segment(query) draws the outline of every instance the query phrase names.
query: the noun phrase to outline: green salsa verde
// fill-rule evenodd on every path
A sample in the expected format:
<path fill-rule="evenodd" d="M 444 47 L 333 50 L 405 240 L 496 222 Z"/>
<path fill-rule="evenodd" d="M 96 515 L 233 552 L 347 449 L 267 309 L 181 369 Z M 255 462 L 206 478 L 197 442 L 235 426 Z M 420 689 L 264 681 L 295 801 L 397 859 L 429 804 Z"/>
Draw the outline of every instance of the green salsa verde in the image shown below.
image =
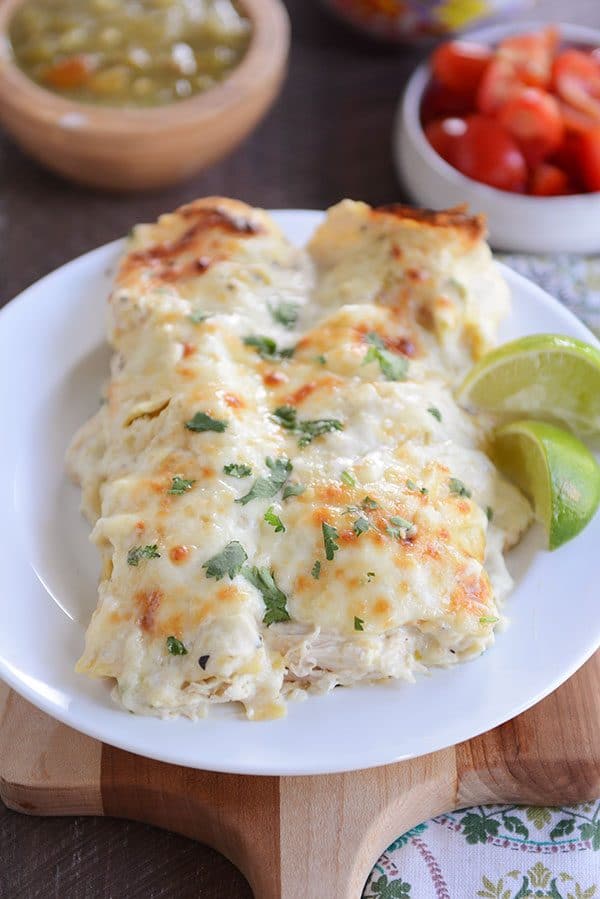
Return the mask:
<path fill-rule="evenodd" d="M 249 46 L 251 23 L 236 0 L 26 0 L 17 9 L 10 22 L 9 35 L 16 63 L 33 81 L 69 99 L 98 105 L 128 107 L 149 107 L 168 104 L 207 90 L 225 78 L 240 62 Z"/>

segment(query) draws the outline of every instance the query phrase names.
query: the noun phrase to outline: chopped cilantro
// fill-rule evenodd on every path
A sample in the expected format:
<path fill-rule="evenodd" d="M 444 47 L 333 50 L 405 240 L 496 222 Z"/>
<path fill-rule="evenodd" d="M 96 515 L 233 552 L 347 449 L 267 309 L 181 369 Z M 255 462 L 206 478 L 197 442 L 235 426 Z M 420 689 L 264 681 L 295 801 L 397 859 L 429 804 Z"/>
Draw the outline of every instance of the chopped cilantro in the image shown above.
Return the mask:
<path fill-rule="evenodd" d="M 424 487 L 419 487 L 415 482 L 410 479 L 406 480 L 406 485 L 409 490 L 417 491 L 423 495 L 427 495 L 429 491 Z"/>
<path fill-rule="evenodd" d="M 274 459 L 267 457 L 265 463 L 272 473 L 267 477 L 260 477 L 256 479 L 249 492 L 235 501 L 244 505 L 257 498 L 272 498 L 282 488 L 292 470 L 292 464 L 287 458 Z"/>
<path fill-rule="evenodd" d="M 227 574 L 231 580 L 239 573 L 244 563 L 248 557 L 242 545 L 237 541 L 230 541 L 222 551 L 211 558 L 201 566 L 206 570 L 206 577 L 218 580 L 222 579 Z"/>
<path fill-rule="evenodd" d="M 494 624 L 498 622 L 499 618 L 495 616 L 482 616 L 479 620 L 480 625 L 481 624 Z"/>
<path fill-rule="evenodd" d="M 489 523 L 493 520 L 494 512 L 491 506 L 487 505 L 489 506 L 486 506 L 486 516 Z"/>
<path fill-rule="evenodd" d="M 322 354 L 318 354 L 320 355 L 315 356 L 315 361 L 322 365 L 326 365 L 326 357 Z"/>
<path fill-rule="evenodd" d="M 438 422 L 442 422 L 442 415 L 440 411 L 437 407 L 432 406 L 427 409 L 427 412 L 433 416 Z"/>
<path fill-rule="evenodd" d="M 274 623 L 290 620 L 290 616 L 287 610 L 287 597 L 279 588 L 275 581 L 273 572 L 265 567 L 246 567 L 242 571 L 244 578 L 262 593 L 266 609 L 262 622 L 268 626 Z"/>
<path fill-rule="evenodd" d="M 275 321 L 290 329 L 294 327 L 298 319 L 299 308 L 298 305 L 290 302 L 282 302 L 275 306 L 269 305 L 269 310 L 274 321 Z"/>
<path fill-rule="evenodd" d="M 367 573 L 367 579 L 369 582 L 375 578 L 375 572 L 370 571 L 368 572 Z"/>
<path fill-rule="evenodd" d="M 188 654 L 188 651 L 180 640 L 173 636 L 168 636 L 166 642 L 168 652 L 172 655 L 179 656 Z"/>
<path fill-rule="evenodd" d="M 147 545 L 143 547 L 139 546 L 130 549 L 127 556 L 127 563 L 132 566 L 137 567 L 141 559 L 148 559 L 159 558 L 160 556 L 157 550 L 157 544 L 152 545 Z"/>
<path fill-rule="evenodd" d="M 224 473 L 229 476 L 241 479 L 248 477 L 253 473 L 251 467 L 243 463 L 229 463 L 223 467 Z"/>
<path fill-rule="evenodd" d="M 319 579 L 321 571 L 321 564 L 320 560 L 316 560 L 311 570 L 311 574 L 314 579 Z"/>
<path fill-rule="evenodd" d="M 364 620 L 361 619 L 356 616 L 354 616 L 354 630 L 357 631 L 364 631 Z"/>
<path fill-rule="evenodd" d="M 343 470 L 341 474 L 341 479 L 344 484 L 350 487 L 356 487 L 356 480 L 347 470 Z"/>
<path fill-rule="evenodd" d="M 368 520 L 363 517 L 358 517 L 354 523 L 353 528 L 354 532 L 357 537 L 369 530 L 370 524 Z"/>
<path fill-rule="evenodd" d="M 187 318 L 194 324 L 200 324 L 207 320 L 208 318 L 212 317 L 211 313 L 207 313 L 199 311 L 197 311 L 190 314 Z"/>
<path fill-rule="evenodd" d="M 361 507 L 366 510 L 368 509 L 372 510 L 378 508 L 378 503 L 370 497 L 366 496 L 362 502 Z"/>
<path fill-rule="evenodd" d="M 262 359 L 275 360 L 289 358 L 294 354 L 295 347 L 282 348 L 278 348 L 275 340 L 266 336 L 251 335 L 242 339 L 246 346 L 254 347 Z"/>
<path fill-rule="evenodd" d="M 471 494 L 470 490 L 466 487 L 462 481 L 457 478 L 453 477 L 449 479 L 449 486 L 451 493 L 464 497 L 470 498 Z"/>
<path fill-rule="evenodd" d="M 322 524 L 322 529 L 326 558 L 328 561 L 332 561 L 335 553 L 340 549 L 336 541 L 339 536 L 336 528 L 324 522 Z"/>
<path fill-rule="evenodd" d="M 399 516 L 393 516 L 389 518 L 390 525 L 386 529 L 389 536 L 393 537 L 395 539 L 399 538 L 404 539 L 410 532 L 415 530 L 415 525 L 411 522 Z"/>
<path fill-rule="evenodd" d="M 290 482 L 285 485 L 282 495 L 283 501 L 292 496 L 296 496 L 300 495 L 305 492 L 306 488 L 305 486 L 297 482 Z"/>
<path fill-rule="evenodd" d="M 210 660 L 210 656 L 210 654 L 203 655 L 199 658 L 198 663 L 202 670 L 206 670 L 206 668 L 209 658 Z"/>
<path fill-rule="evenodd" d="M 203 432 L 207 431 L 224 432 L 228 425 L 226 421 L 215 419 L 206 413 L 201 411 L 196 413 L 191 420 L 185 422 L 186 429 L 196 432 Z"/>
<path fill-rule="evenodd" d="M 298 435 L 298 446 L 303 447 L 311 443 L 313 439 L 335 430 L 339 431 L 343 430 L 343 425 L 339 420 L 335 419 L 298 420 L 296 407 L 286 405 L 277 408 L 273 414 L 280 425 Z"/>
<path fill-rule="evenodd" d="M 383 341 L 376 333 L 372 332 L 366 335 L 366 339 L 370 346 L 363 360 L 363 365 L 374 361 L 378 362 L 381 372 L 387 380 L 394 381 L 401 381 L 406 379 L 408 368 L 408 360 L 404 356 L 393 353 L 386 349 Z"/>
<path fill-rule="evenodd" d="M 172 483 L 171 488 L 166 492 L 173 495 L 181 495 L 192 488 L 195 483 L 195 480 L 189 480 L 178 476 L 172 477 Z"/>
<path fill-rule="evenodd" d="M 264 515 L 264 520 L 269 524 L 274 527 L 275 533 L 284 532 L 286 531 L 286 528 L 279 517 L 274 511 L 273 507 L 271 505 L 267 510 Z"/>

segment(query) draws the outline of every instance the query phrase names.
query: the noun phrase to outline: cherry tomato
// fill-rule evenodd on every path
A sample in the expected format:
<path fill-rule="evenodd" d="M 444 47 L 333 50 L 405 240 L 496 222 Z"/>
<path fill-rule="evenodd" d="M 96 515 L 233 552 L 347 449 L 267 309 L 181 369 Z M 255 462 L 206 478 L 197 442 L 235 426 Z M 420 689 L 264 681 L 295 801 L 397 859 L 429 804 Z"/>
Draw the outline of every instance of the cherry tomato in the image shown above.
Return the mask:
<path fill-rule="evenodd" d="M 529 192 L 536 196 L 552 196 L 563 195 L 569 192 L 570 183 L 567 173 L 558 167 L 554 165 L 546 163 L 542 163 L 532 173 L 529 186 Z"/>
<path fill-rule="evenodd" d="M 485 115 L 493 115 L 522 85 L 515 74 L 514 69 L 510 63 L 497 56 L 490 62 L 481 79 L 476 95 L 476 108 Z"/>
<path fill-rule="evenodd" d="M 435 80 L 431 80 L 425 91 L 421 103 L 421 120 L 424 125 L 435 119 L 451 116 L 460 116 L 465 115 L 472 111 L 472 99 L 463 94 L 457 94 L 444 87 Z"/>
<path fill-rule="evenodd" d="M 564 126 L 567 132 L 581 133 L 592 129 L 598 125 L 598 121 L 585 113 L 559 99 L 558 101 Z"/>
<path fill-rule="evenodd" d="M 457 139 L 461 137 L 467 130 L 467 125 L 464 119 L 455 117 L 441 120 L 432 121 L 425 126 L 425 133 L 428 140 L 435 151 L 445 160 L 453 165 L 454 149 Z"/>
<path fill-rule="evenodd" d="M 529 165 L 533 167 L 559 148 L 564 135 L 564 126 L 558 101 L 550 94 L 537 88 L 523 88 L 508 99 L 498 112 L 497 119 L 517 141 Z"/>
<path fill-rule="evenodd" d="M 553 69 L 553 83 L 558 94 L 566 103 L 589 116 L 597 122 L 600 122 L 600 62 L 587 53 L 574 49 L 562 51 L 555 59 Z"/>
<path fill-rule="evenodd" d="M 585 189 L 582 179 L 582 173 L 578 155 L 579 151 L 579 134 L 567 131 L 561 145 L 558 149 L 547 161 L 552 164 L 565 171 L 569 177 L 570 189 L 574 192 L 583 192 Z"/>
<path fill-rule="evenodd" d="M 590 191 L 600 191 L 600 126 L 578 136 L 578 141 L 577 154 L 581 168 L 582 177 L 585 187 Z"/>
<path fill-rule="evenodd" d="M 517 79 L 527 85 L 543 88 L 550 86 L 552 71 L 552 64 L 558 41 L 558 33 L 556 28 L 550 26 L 538 32 L 514 35 L 503 40 L 499 45 L 498 56 L 511 66 Z"/>
<path fill-rule="evenodd" d="M 525 189 L 527 173 L 525 159 L 517 143 L 507 131 L 495 120 L 478 115 L 473 115 L 466 118 L 466 128 L 463 134 L 457 137 L 452 150 L 452 164 L 466 176 L 499 189 L 515 192 L 521 192 Z"/>
<path fill-rule="evenodd" d="M 492 58 L 492 51 L 484 45 L 472 42 L 462 41 L 450 41 L 439 46 L 434 52 L 431 58 L 431 65 L 434 76 L 441 85 L 454 93 L 474 97 L 479 82 L 488 64 Z"/>

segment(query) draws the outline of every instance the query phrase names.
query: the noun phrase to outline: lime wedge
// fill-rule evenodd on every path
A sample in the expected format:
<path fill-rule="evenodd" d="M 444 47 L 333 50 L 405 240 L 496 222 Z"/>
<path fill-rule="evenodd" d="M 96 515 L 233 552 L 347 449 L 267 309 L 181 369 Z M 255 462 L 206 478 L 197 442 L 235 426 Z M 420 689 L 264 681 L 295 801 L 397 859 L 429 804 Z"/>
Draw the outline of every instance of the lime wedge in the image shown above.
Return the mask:
<path fill-rule="evenodd" d="M 577 535 L 592 519 L 600 501 L 600 466 L 588 448 L 570 433 L 547 423 L 535 421 L 518 421 L 499 428 L 494 436 L 492 455 L 496 464 L 532 501 L 536 515 L 548 531 L 549 549 L 555 549 Z"/>
<path fill-rule="evenodd" d="M 470 371 L 458 389 L 457 399 L 465 408 L 537 418 L 563 423 L 579 434 L 600 433 L 600 349 L 571 337 L 548 334 L 527 336 L 505 344 L 483 356 Z"/>

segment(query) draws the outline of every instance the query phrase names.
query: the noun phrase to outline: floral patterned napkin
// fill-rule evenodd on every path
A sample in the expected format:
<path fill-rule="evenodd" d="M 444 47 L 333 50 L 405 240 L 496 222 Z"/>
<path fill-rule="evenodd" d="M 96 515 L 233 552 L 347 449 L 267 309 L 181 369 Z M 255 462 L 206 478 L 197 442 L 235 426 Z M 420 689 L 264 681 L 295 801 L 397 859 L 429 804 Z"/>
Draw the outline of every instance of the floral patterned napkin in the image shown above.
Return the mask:
<path fill-rule="evenodd" d="M 396 840 L 380 858 L 367 883 L 362 899 L 528 899 L 533 896 L 554 899 L 600 899 L 600 804 L 599 800 L 579 805 L 561 808 L 481 806 L 443 815 L 419 825 Z M 600 257 L 583 257 L 565 254 L 550 256 L 502 255 L 502 261 L 532 280 L 559 299 L 600 337 Z"/>

